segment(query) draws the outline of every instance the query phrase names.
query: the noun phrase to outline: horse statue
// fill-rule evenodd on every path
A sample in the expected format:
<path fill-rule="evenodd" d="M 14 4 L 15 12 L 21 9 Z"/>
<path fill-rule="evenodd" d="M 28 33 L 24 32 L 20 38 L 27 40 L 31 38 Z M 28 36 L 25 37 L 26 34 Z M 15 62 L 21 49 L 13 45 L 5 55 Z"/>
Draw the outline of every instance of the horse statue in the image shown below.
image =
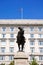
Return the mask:
<path fill-rule="evenodd" d="M 18 27 L 19 31 L 17 35 L 17 40 L 19 51 L 22 51 L 23 51 L 25 40 L 24 34 L 24 30 L 20 27 Z M 21 46 L 21 50 L 20 49 L 20 44 Z"/>

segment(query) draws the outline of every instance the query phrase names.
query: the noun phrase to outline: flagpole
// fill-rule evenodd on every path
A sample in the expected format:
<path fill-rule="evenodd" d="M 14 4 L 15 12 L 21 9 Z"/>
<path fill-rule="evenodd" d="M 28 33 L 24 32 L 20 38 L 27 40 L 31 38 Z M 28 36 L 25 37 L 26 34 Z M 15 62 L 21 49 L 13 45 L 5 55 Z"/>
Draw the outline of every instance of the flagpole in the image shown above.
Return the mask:
<path fill-rule="evenodd" d="M 21 8 L 21 19 L 23 19 L 23 8 Z"/>

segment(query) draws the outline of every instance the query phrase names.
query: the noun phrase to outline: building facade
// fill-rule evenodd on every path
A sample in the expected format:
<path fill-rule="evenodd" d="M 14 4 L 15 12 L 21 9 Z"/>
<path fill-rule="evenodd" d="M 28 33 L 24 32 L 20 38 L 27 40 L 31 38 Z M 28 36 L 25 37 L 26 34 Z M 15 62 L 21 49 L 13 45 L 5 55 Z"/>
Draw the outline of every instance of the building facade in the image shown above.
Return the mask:
<path fill-rule="evenodd" d="M 43 20 L 35 20 L 31 19 L 33 20 L 27 19 L 17 19 L 13 20 L 15 19 L 9 19 L 11 20 L 4 19 L 6 20 L 0 20 L 0 64 L 3 63 L 5 63 L 7 65 L 14 59 L 14 55 L 18 50 L 18 46 L 16 42 L 17 37 L 16 39 L 17 36 L 18 30 L 19 32 L 18 28 L 19 26 L 23 28 L 24 30 L 24 34 L 26 42 L 25 41 L 24 50 L 25 52 L 28 56 L 28 60 L 29 62 L 32 61 L 33 56 L 35 59 L 36 57 L 36 59 L 39 64 L 39 65 L 43 64 Z"/>

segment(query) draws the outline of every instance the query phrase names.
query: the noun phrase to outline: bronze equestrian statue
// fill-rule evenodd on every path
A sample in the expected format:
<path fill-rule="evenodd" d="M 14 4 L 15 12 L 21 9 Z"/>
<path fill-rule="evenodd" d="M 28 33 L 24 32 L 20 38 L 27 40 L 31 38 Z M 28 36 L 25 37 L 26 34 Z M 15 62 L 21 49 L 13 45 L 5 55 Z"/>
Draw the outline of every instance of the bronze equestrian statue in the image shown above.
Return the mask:
<path fill-rule="evenodd" d="M 24 34 L 24 30 L 20 27 L 18 27 L 19 31 L 17 36 L 17 40 L 19 51 L 20 51 L 23 51 L 25 40 Z M 21 50 L 20 49 L 20 44 L 22 46 L 21 49 Z"/>

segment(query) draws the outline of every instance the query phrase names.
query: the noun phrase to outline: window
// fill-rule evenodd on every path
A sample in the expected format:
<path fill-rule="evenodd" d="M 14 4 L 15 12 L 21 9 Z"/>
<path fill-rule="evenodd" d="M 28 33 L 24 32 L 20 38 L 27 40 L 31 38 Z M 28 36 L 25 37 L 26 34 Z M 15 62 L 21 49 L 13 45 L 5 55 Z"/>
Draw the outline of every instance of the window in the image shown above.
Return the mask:
<path fill-rule="evenodd" d="M 34 47 L 30 47 L 31 52 L 33 53 L 35 49 Z"/>
<path fill-rule="evenodd" d="M 34 36 L 34 34 L 30 34 L 30 37 L 33 38 Z"/>
<path fill-rule="evenodd" d="M 6 29 L 6 27 L 2 27 L 2 30 L 5 31 Z"/>
<path fill-rule="evenodd" d="M 39 60 L 43 60 L 43 56 L 39 56 Z"/>
<path fill-rule="evenodd" d="M 43 45 L 43 41 L 39 41 L 39 45 Z"/>
<path fill-rule="evenodd" d="M 5 60 L 5 56 L 0 56 L 0 60 Z"/>
<path fill-rule="evenodd" d="M 9 60 L 13 60 L 14 56 L 10 55 L 12 56 L 9 56 Z"/>
<path fill-rule="evenodd" d="M 5 34 L 2 34 L 2 37 L 5 38 Z"/>
<path fill-rule="evenodd" d="M 4 53 L 5 51 L 5 47 L 1 47 L 1 52 Z"/>
<path fill-rule="evenodd" d="M 34 45 L 34 41 L 30 41 L 30 45 Z"/>
<path fill-rule="evenodd" d="M 10 40 L 10 45 L 14 45 L 14 40 Z"/>
<path fill-rule="evenodd" d="M 14 52 L 14 47 L 10 47 L 10 52 Z"/>
<path fill-rule="evenodd" d="M 34 56 L 30 56 L 30 60 L 33 60 Z"/>
<path fill-rule="evenodd" d="M 40 39 L 43 35 L 41 34 L 39 34 Z"/>
<path fill-rule="evenodd" d="M 30 27 L 30 31 L 34 31 L 34 27 Z"/>
<path fill-rule="evenodd" d="M 39 49 L 41 54 L 42 52 L 43 54 L 43 48 L 41 47 Z"/>
<path fill-rule="evenodd" d="M 39 31 L 42 31 L 42 27 L 38 27 Z"/>
<path fill-rule="evenodd" d="M 14 27 L 10 27 L 10 31 L 14 31 Z"/>
<path fill-rule="evenodd" d="M 6 40 L 1 40 L 1 45 L 6 45 Z"/>
<path fill-rule="evenodd" d="M 10 37 L 13 38 L 14 36 L 14 34 L 10 34 Z"/>

